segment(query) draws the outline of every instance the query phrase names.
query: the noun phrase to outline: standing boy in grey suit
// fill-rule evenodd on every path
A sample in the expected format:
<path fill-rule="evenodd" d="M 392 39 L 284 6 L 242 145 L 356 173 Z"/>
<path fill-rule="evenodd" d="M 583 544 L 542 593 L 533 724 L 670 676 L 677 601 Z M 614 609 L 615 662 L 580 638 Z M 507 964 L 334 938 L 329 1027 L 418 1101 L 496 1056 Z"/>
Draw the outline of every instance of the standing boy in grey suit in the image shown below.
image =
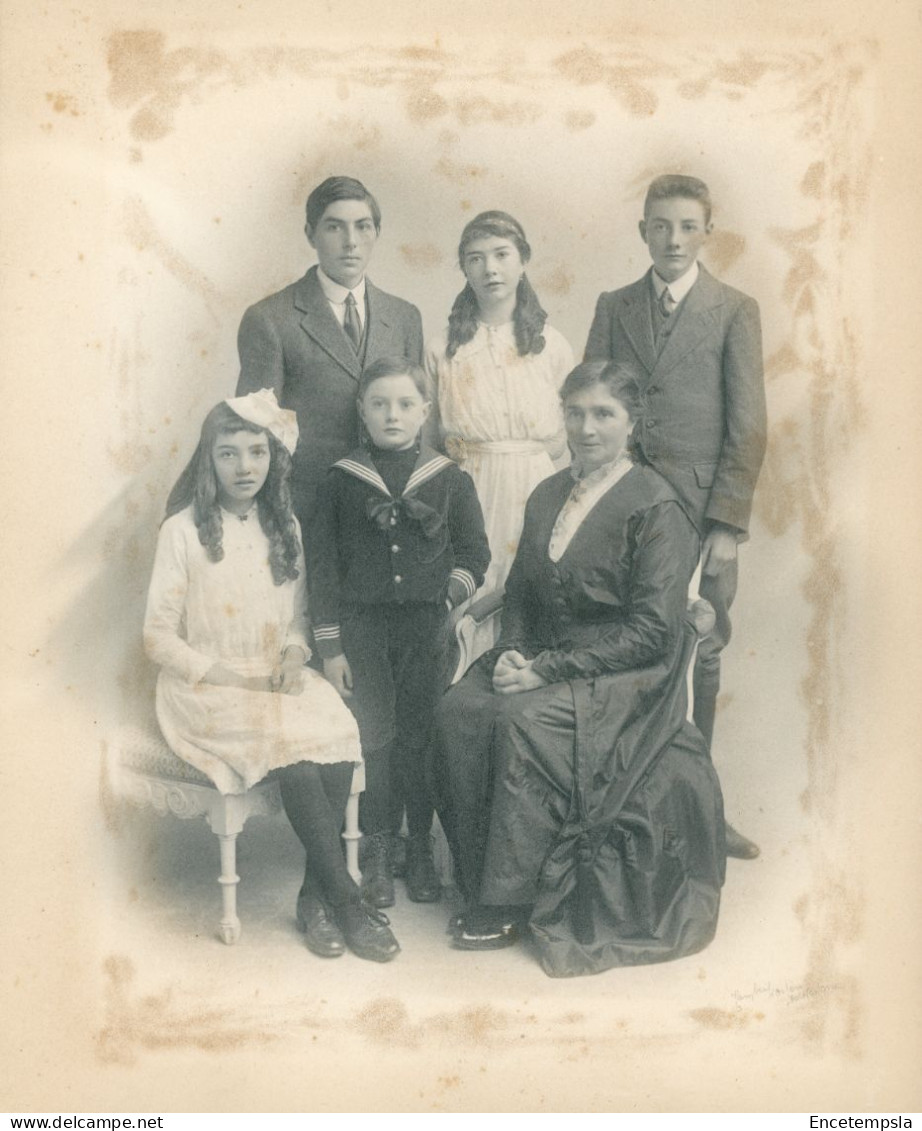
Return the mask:
<path fill-rule="evenodd" d="M 381 212 L 375 199 L 359 180 L 340 176 L 328 178 L 313 190 L 307 200 L 305 232 L 320 261 L 303 278 L 250 307 L 243 316 L 237 339 L 241 368 L 237 396 L 266 387 L 274 388 L 280 406 L 296 411 L 301 437 L 294 456 L 291 482 L 294 510 L 307 537 L 317 488 L 327 469 L 354 448 L 358 441 L 357 388 L 364 367 L 383 357 L 404 356 L 417 365 L 422 363 L 423 343 L 421 317 L 416 307 L 375 287 L 365 274 L 381 228 Z"/>
<path fill-rule="evenodd" d="M 267 386 L 274 389 L 280 406 L 296 411 L 301 436 L 292 461 L 292 502 L 305 538 L 309 539 L 318 488 L 330 466 L 356 448 L 359 438 L 357 399 L 359 381 L 365 368 L 383 357 L 403 357 L 416 366 L 422 365 L 423 343 L 421 316 L 416 307 L 375 287 L 365 273 L 381 229 L 381 212 L 376 200 L 360 181 L 339 175 L 326 179 L 308 195 L 305 234 L 319 261 L 303 278 L 250 307 L 244 314 L 237 337 L 241 369 L 236 395 L 240 396 Z M 391 844 L 384 836 L 370 839 L 374 852 L 364 854 L 363 886 L 376 892 L 377 906 L 393 903 Z M 420 845 L 407 878 L 413 897 L 427 901 L 438 898 L 440 888 L 426 838 Z M 366 771 L 370 795 L 375 774 L 393 775 L 403 798 L 408 773 L 399 750 L 387 754 L 395 762 L 393 771 L 367 758 Z M 393 813 L 394 833 L 403 815 Z"/>
<path fill-rule="evenodd" d="M 647 461 L 668 480 L 685 504 L 702 540 L 700 595 L 714 605 L 716 628 L 700 642 L 694 674 L 694 721 L 710 745 L 720 680 L 720 654 L 730 637 L 729 609 L 737 589 L 737 546 L 747 535 L 753 494 L 766 447 L 766 416 L 759 309 L 755 300 L 715 279 L 696 259 L 712 228 L 708 186 L 695 177 L 667 175 L 656 178 L 648 188 L 640 230 L 654 264 L 644 277 L 630 286 L 600 295 L 585 352 L 585 358 L 623 361 L 638 372 L 646 406 L 634 438 Z M 759 847 L 727 825 L 727 852 L 743 859 L 758 855 Z"/>

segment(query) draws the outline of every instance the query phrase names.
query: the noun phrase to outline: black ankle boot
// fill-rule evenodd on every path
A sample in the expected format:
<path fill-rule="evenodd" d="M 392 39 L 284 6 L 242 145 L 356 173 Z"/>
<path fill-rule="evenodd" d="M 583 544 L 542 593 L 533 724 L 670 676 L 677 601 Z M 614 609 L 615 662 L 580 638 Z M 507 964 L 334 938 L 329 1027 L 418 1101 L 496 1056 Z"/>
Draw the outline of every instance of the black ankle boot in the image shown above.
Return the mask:
<path fill-rule="evenodd" d="M 394 879 L 390 859 L 389 835 L 385 833 L 375 833 L 367 838 L 364 848 L 362 883 L 362 891 L 366 902 L 374 908 L 385 908 L 393 906 L 395 902 Z"/>
<path fill-rule="evenodd" d="M 409 838 L 407 845 L 406 887 L 410 899 L 415 902 L 431 903 L 440 901 L 441 895 L 441 884 L 434 865 L 430 835 L 426 833 Z"/>

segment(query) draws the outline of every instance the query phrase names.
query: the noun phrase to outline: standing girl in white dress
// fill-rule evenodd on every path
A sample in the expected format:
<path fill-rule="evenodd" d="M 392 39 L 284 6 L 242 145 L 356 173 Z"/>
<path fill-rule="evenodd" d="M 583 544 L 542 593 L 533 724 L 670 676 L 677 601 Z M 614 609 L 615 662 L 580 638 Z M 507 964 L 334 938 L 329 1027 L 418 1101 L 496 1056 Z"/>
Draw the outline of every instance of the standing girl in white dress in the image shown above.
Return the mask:
<path fill-rule="evenodd" d="M 357 725 L 330 683 L 305 664 L 309 657 L 304 562 L 300 531 L 291 509 L 289 476 L 298 433 L 295 413 L 280 409 L 271 389 L 219 403 L 205 418 L 197 451 L 170 494 L 166 518 L 160 530 L 144 625 L 145 650 L 160 667 L 156 696 L 157 718 L 167 742 L 177 755 L 207 775 L 222 793 L 241 793 L 272 772 L 277 778 L 285 811 L 307 854 L 305 878 L 297 899 L 297 920 L 310 950 L 327 958 L 343 954 L 346 945 L 361 957 L 377 961 L 392 959 L 400 949 L 383 916 L 365 907 L 343 859 L 340 835 L 354 767 L 361 759 Z"/>
<path fill-rule="evenodd" d="M 537 484 L 569 461 L 558 389 L 573 366 L 573 352 L 561 334 L 546 324 L 547 316 L 524 272 L 532 252 L 520 224 L 506 212 L 490 211 L 477 215 L 462 231 L 458 255 L 467 283 L 453 304 L 446 335 L 431 342 L 426 359 L 445 449 L 473 478 L 482 507 L 492 558 L 481 593 L 502 588 L 514 558 L 522 528 L 525 503 Z"/>

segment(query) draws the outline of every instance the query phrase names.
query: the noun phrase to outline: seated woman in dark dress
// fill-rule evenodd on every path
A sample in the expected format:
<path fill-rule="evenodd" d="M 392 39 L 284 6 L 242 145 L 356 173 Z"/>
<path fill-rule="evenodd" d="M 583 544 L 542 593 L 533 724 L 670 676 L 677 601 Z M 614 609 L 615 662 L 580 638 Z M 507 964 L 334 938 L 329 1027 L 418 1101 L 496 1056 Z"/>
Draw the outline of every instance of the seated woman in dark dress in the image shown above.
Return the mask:
<path fill-rule="evenodd" d="M 499 647 L 482 657 L 440 703 L 434 739 L 441 815 L 467 908 L 454 923 L 455 945 L 465 949 L 493 949 L 511 944 L 527 928 L 546 972 L 558 976 L 592 973 L 616 966 L 660 961 L 687 955 L 707 945 L 715 931 L 725 862 L 721 792 L 703 738 L 687 719 L 686 672 L 696 636 L 686 616 L 688 585 L 700 552 L 696 532 L 673 491 L 655 471 L 632 461 L 628 442 L 641 401 L 633 373 L 609 362 L 588 362 L 571 371 L 560 392 L 574 465 L 538 484 L 527 504 L 523 533 L 507 583 Z"/>

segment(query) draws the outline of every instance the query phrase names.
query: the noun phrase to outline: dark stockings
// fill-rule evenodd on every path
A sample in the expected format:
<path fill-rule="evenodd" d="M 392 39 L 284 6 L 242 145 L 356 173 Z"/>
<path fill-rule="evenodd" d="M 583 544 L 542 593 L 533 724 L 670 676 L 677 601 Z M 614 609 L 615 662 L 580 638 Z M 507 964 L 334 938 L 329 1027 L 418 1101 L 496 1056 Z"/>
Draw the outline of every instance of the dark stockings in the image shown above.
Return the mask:
<path fill-rule="evenodd" d="M 394 792 L 392 788 L 392 764 L 394 756 L 394 743 L 390 743 L 376 750 L 364 752 L 365 768 L 365 790 L 360 801 L 360 823 L 363 834 L 367 836 L 395 831 L 392 827 L 394 807 Z"/>
<path fill-rule="evenodd" d="M 302 762 L 282 768 L 278 773 L 282 801 L 290 823 L 305 849 L 307 855 L 304 888 L 324 898 L 335 908 L 360 901 L 360 891 L 348 872 L 342 850 L 341 837 L 343 818 L 350 791 L 354 766 L 347 762 L 328 764 Z"/>

